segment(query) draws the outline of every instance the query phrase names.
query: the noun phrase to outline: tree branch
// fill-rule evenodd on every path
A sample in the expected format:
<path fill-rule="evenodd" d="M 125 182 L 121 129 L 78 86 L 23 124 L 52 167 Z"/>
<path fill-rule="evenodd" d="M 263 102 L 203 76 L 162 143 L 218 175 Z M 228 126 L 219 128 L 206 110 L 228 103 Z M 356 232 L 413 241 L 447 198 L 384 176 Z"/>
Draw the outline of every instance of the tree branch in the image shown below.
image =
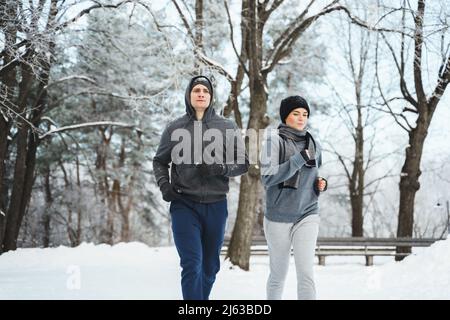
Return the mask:
<path fill-rule="evenodd" d="M 245 73 L 249 76 L 249 73 L 241 56 L 238 52 L 234 41 L 234 35 L 232 23 L 230 14 L 227 2 L 228 1 L 224 0 L 224 3 L 228 19 L 228 21 L 230 29 L 230 37 L 233 49 L 235 53 L 237 58 L 238 58 L 239 62 L 243 69 Z"/>
<path fill-rule="evenodd" d="M 417 109 L 407 108 L 409 107 L 404 107 L 402 111 L 403 112 L 411 112 L 417 114 L 418 114 L 418 113 Z"/>
<path fill-rule="evenodd" d="M 28 39 L 23 39 L 25 40 L 21 40 L 20 42 L 8 47 L 3 49 L 0 54 L 0 57 L 4 57 L 7 53 L 9 51 L 15 52 L 16 51 L 21 47 L 28 44 L 30 40 Z"/>
<path fill-rule="evenodd" d="M 68 81 L 76 79 L 85 81 L 89 82 L 93 84 L 96 84 L 96 81 L 93 79 L 86 76 L 72 75 L 74 76 L 69 76 L 61 78 L 50 83 L 44 87 L 44 89 L 48 89 L 50 87 L 66 81 Z"/>
<path fill-rule="evenodd" d="M 341 6 L 342 7 L 338 10 L 343 10 L 347 15 L 350 18 L 351 22 L 359 26 L 367 29 L 371 31 L 381 32 L 396 33 L 401 34 L 407 37 L 412 38 L 414 37 L 402 31 L 394 30 L 395 29 L 379 28 L 375 27 L 381 20 L 381 19 L 375 24 L 372 26 L 370 25 L 366 22 L 357 17 L 354 17 L 348 9 L 347 7 Z M 394 10 L 390 12 L 386 15 L 388 15 L 398 10 Z"/>
<path fill-rule="evenodd" d="M 336 150 L 332 144 L 328 143 L 328 144 L 332 149 L 333 150 L 332 152 L 337 156 L 339 161 L 342 165 L 345 171 L 347 177 L 350 182 L 352 180 L 351 175 L 345 163 L 343 156 Z"/>
<path fill-rule="evenodd" d="M 184 14 L 183 13 L 176 0 L 172 0 L 173 5 L 174 4 L 179 15 L 193 44 L 195 54 L 200 61 L 211 67 L 217 71 L 224 76 L 225 76 L 228 81 L 232 82 L 234 79 L 228 71 L 219 63 L 207 57 L 195 44 L 195 37 Z"/>
<path fill-rule="evenodd" d="M 432 111 L 435 109 L 443 94 L 446 88 L 450 81 L 450 51 L 447 58 L 447 60 L 444 60 L 440 68 L 439 73 L 438 82 L 428 102 L 429 109 Z"/>
<path fill-rule="evenodd" d="M 172 2 L 174 5 L 183 23 L 192 42 L 195 43 L 195 38 L 193 33 L 186 18 L 178 4 L 176 0 L 172 0 Z"/>
<path fill-rule="evenodd" d="M 135 129 L 138 134 L 143 134 L 143 132 L 139 127 L 138 129 L 135 125 L 119 122 L 103 121 L 99 121 L 97 122 L 85 123 L 67 126 L 62 127 L 50 130 L 39 136 L 40 141 L 41 140 L 54 134 L 66 131 L 78 130 L 79 129 L 89 127 L 115 126 L 121 127 L 124 128 L 131 128 Z"/>
<path fill-rule="evenodd" d="M 316 0 L 311 0 L 311 1 L 306 8 L 288 27 L 274 43 L 274 48 L 269 52 L 268 57 L 265 64 L 262 69 L 261 72 L 266 74 L 273 70 L 276 64 L 284 57 L 288 54 L 292 46 L 303 32 L 305 30 L 316 20 L 320 17 L 334 11 L 340 10 L 344 7 L 341 6 L 333 7 L 325 9 L 315 15 L 303 20 L 307 13 L 310 7 L 314 2 Z M 333 3 L 333 4 L 337 2 L 336 0 Z"/>
<path fill-rule="evenodd" d="M 217 71 L 225 77 L 230 83 L 234 81 L 234 79 L 230 73 L 219 63 L 209 58 L 197 49 L 195 49 L 195 53 L 196 53 L 200 61 L 211 67 Z"/>
<path fill-rule="evenodd" d="M 69 25 L 77 21 L 82 17 L 87 14 L 88 14 L 93 10 L 101 8 L 118 8 L 123 5 L 128 3 L 135 2 L 137 1 L 135 0 L 124 0 L 122 1 L 121 1 L 116 4 L 106 4 L 100 3 L 96 1 L 95 0 L 96 4 L 91 6 L 91 7 L 85 9 L 80 12 L 73 18 L 61 24 L 56 27 L 56 31 L 58 31 L 65 28 Z"/>
<path fill-rule="evenodd" d="M 18 57 L 16 57 L 5 65 L 0 69 L 0 78 L 2 77 L 25 60 L 31 56 L 34 52 L 30 44 L 27 44 L 27 48 L 25 52 L 23 54 Z"/>
<path fill-rule="evenodd" d="M 402 60 L 400 64 L 399 63 L 394 50 L 390 43 L 387 40 L 384 34 L 380 32 L 380 34 L 385 42 L 386 45 L 390 51 L 400 76 L 400 87 L 402 94 L 409 103 L 416 108 L 418 107 L 418 102 L 413 98 L 408 89 L 406 83 L 404 76 L 404 72 L 403 53 L 401 58 Z M 402 42 L 402 47 L 403 45 L 403 40 Z"/>
<path fill-rule="evenodd" d="M 391 108 L 388 101 L 383 93 L 379 77 L 378 68 L 378 41 L 376 46 L 375 61 L 375 72 L 377 84 L 379 91 L 384 103 L 384 105 L 386 105 L 389 110 L 389 112 L 393 117 L 396 123 L 408 133 L 413 129 L 406 119 L 407 118 L 402 115 L 401 115 L 406 122 L 409 128 L 409 129 L 402 124 L 397 118 L 397 117 Z"/>
<path fill-rule="evenodd" d="M 419 103 L 418 107 L 419 107 L 427 102 L 425 92 L 423 86 L 421 65 L 422 59 L 423 33 L 423 25 L 425 6 L 425 0 L 418 0 L 418 7 L 417 14 L 414 18 L 415 25 L 414 42 L 415 46 L 414 55 L 414 64 L 413 68 L 414 72 L 414 79 L 417 97 Z"/>
<path fill-rule="evenodd" d="M 264 10 L 260 16 L 261 19 L 264 25 L 265 20 L 266 21 L 267 21 L 271 14 L 282 4 L 284 0 L 275 0 L 272 4 L 270 8 L 266 10 L 268 4 L 268 0 L 263 3 Z"/>
<path fill-rule="evenodd" d="M 21 119 L 25 123 L 35 132 L 41 132 L 41 130 L 33 125 L 26 117 L 27 116 L 23 116 L 18 112 L 16 111 L 12 108 L 6 104 L 2 101 L 0 101 L 0 110 L 3 108 L 11 112 L 16 116 Z M 13 102 L 9 101 L 10 104 L 18 110 L 19 110 L 19 106 L 15 105 L 11 103 Z M 2 110 L 2 116 L 4 117 L 7 115 L 5 115 Z"/>

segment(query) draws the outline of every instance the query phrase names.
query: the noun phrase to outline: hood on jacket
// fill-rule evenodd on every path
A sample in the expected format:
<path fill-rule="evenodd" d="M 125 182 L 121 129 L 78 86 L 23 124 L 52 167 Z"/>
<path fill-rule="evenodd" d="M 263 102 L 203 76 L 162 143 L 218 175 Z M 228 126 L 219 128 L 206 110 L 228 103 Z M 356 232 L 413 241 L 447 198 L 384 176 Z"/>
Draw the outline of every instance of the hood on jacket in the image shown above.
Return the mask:
<path fill-rule="evenodd" d="M 203 120 L 206 120 L 210 118 L 215 112 L 213 106 L 213 100 L 214 96 L 213 87 L 211 80 L 205 76 L 199 75 L 201 76 L 196 76 L 191 79 L 186 89 L 185 94 L 185 100 L 186 112 L 189 116 L 190 117 L 195 117 L 195 110 L 191 104 L 190 99 L 190 94 L 194 86 L 194 83 L 199 79 L 206 80 L 209 84 L 211 98 L 210 103 L 204 114 Z"/>

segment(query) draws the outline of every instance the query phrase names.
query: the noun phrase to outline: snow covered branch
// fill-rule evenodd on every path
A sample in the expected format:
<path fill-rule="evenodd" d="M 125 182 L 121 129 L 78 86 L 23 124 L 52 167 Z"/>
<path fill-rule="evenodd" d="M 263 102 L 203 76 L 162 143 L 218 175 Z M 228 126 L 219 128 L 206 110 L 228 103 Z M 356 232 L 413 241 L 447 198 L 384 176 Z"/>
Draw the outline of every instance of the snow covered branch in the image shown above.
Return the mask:
<path fill-rule="evenodd" d="M 87 14 L 89 14 L 92 10 L 102 8 L 118 8 L 123 5 L 129 3 L 134 3 L 137 1 L 133 0 L 124 0 L 122 1 L 121 1 L 116 4 L 104 4 L 97 1 L 94 1 L 97 3 L 90 7 L 85 9 L 80 12 L 73 18 L 63 23 L 57 27 L 57 31 L 65 28 L 69 25 L 77 21 L 82 17 Z"/>
<path fill-rule="evenodd" d="M 196 49 L 195 51 L 198 56 L 199 60 L 216 70 L 226 78 L 230 83 L 234 81 L 234 79 L 232 75 L 225 69 L 226 68 L 216 61 L 213 60 L 204 55 L 200 50 Z"/>
<path fill-rule="evenodd" d="M 8 122 L 10 117 L 9 115 L 5 114 L 3 110 L 1 109 L 6 109 L 7 113 L 11 113 L 22 120 L 25 123 L 35 132 L 39 132 L 40 130 L 33 125 L 27 118 L 20 113 L 16 111 L 17 110 L 19 110 L 18 106 L 9 101 L 9 104 L 11 104 L 11 108 L 8 104 L 2 101 L 0 101 L 0 112 L 5 122 Z M 0 98 L 4 98 L 1 95 Z M 12 106 L 16 109 L 16 110 L 13 109 Z"/>
<path fill-rule="evenodd" d="M 189 36 L 191 39 L 194 44 L 195 42 L 195 38 L 193 33 L 186 18 L 178 4 L 176 0 L 172 0 L 172 2 L 174 5 L 185 27 Z"/>
<path fill-rule="evenodd" d="M 64 77 L 53 82 L 44 87 L 44 89 L 48 89 L 51 86 L 58 84 L 62 82 L 76 79 L 79 80 L 83 80 L 89 82 L 93 84 L 96 84 L 96 81 L 93 79 L 86 76 L 74 75 L 72 76 Z"/>
<path fill-rule="evenodd" d="M 33 50 L 28 47 L 26 51 L 21 55 L 17 57 L 16 57 L 0 68 L 0 77 L 3 76 L 20 64 L 20 63 L 28 58 L 33 52 Z"/>
<path fill-rule="evenodd" d="M 439 77 L 438 82 L 429 100 L 430 108 L 435 108 L 443 94 L 446 88 L 450 81 L 450 51 L 449 54 L 446 60 L 444 60 L 440 68 L 439 73 Z"/>
<path fill-rule="evenodd" d="M 398 10 L 403 10 L 401 9 L 396 9 L 391 11 L 385 15 L 381 18 L 380 18 L 378 22 L 372 25 L 371 25 L 367 22 L 353 15 L 347 7 L 343 6 L 341 6 L 340 10 L 343 10 L 347 15 L 350 18 L 351 22 L 359 26 L 367 29 L 371 31 L 381 32 L 394 33 L 400 34 L 403 36 L 410 37 L 408 38 L 413 38 L 413 35 L 407 33 L 399 30 L 384 28 L 379 28 L 375 26 L 382 20 L 380 19 L 382 19 Z"/>
<path fill-rule="evenodd" d="M 230 14 L 228 5 L 226 0 L 224 0 L 224 3 L 228 19 L 228 23 L 230 28 L 230 38 L 233 49 L 239 61 L 239 62 L 243 69 L 246 74 L 249 75 L 249 73 L 246 67 L 245 68 L 245 63 L 242 59 L 241 55 L 238 53 L 234 40 L 234 34 L 233 27 Z"/>
<path fill-rule="evenodd" d="M 271 4 L 270 8 L 267 9 L 268 1 L 266 1 L 263 3 L 264 9 L 264 11 L 261 17 L 263 21 L 267 21 L 271 14 L 282 4 L 284 0 L 276 0 Z M 314 1 L 316 0 L 311 0 Z"/>
<path fill-rule="evenodd" d="M 176 8 L 177 11 L 181 19 L 194 46 L 194 52 L 198 59 L 202 62 L 216 70 L 226 78 L 230 83 L 234 81 L 234 79 L 228 71 L 219 63 L 208 57 L 202 52 L 200 48 L 195 45 L 195 39 L 194 34 L 185 15 L 183 13 L 179 5 L 176 0 L 172 0 L 172 2 Z"/>
<path fill-rule="evenodd" d="M 315 2 L 313 1 L 310 2 L 307 7 L 287 28 L 274 43 L 274 47 L 268 55 L 265 65 L 262 70 L 263 72 L 268 73 L 274 68 L 276 64 L 286 56 L 297 39 L 314 21 L 323 16 L 334 11 L 344 11 L 347 15 L 352 23 L 372 31 L 394 33 L 400 34 L 405 37 L 413 38 L 413 35 L 407 33 L 400 30 L 376 27 L 379 21 L 376 24 L 372 25 L 353 15 L 348 8 L 342 5 L 334 6 L 338 1 L 335 0 L 324 8 L 318 13 L 308 18 L 304 19 L 310 6 Z M 390 14 L 396 11 L 391 11 Z"/>
<path fill-rule="evenodd" d="M 339 10 L 343 10 L 345 8 L 343 6 L 339 6 L 331 7 L 329 5 L 317 14 L 310 17 L 304 19 L 310 7 L 315 1 L 311 1 L 305 9 L 287 28 L 274 43 L 274 48 L 270 52 L 266 61 L 265 65 L 262 69 L 262 72 L 267 73 L 273 70 L 276 64 L 286 56 L 287 56 L 291 48 L 296 41 L 303 32 L 316 20 L 320 17 L 329 13 Z"/>
<path fill-rule="evenodd" d="M 76 130 L 88 127 L 111 126 L 116 126 L 120 127 L 125 128 L 135 129 L 138 134 L 142 134 L 144 132 L 139 128 L 138 128 L 134 125 L 120 122 L 102 121 L 97 121 L 99 122 L 94 122 L 78 124 L 74 125 L 66 126 L 54 129 L 52 129 L 41 135 L 39 137 L 41 140 L 52 135 L 56 133 L 60 133 L 60 132 Z"/>

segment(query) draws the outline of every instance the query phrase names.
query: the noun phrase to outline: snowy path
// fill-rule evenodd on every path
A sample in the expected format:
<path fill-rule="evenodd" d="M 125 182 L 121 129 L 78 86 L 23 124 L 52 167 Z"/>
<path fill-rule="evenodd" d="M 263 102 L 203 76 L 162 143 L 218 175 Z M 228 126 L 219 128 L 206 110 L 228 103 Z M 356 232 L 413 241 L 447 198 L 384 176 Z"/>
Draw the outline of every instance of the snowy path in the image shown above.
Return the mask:
<path fill-rule="evenodd" d="M 120 244 L 114 246 L 85 244 L 75 248 L 62 247 L 47 249 L 21 249 L 0 255 L 0 299 L 181 299 L 180 294 L 178 257 L 174 247 L 150 248 L 140 243 Z M 450 240 L 436 242 L 432 247 L 425 249 L 399 263 L 395 263 L 392 258 L 375 257 L 375 267 L 364 267 L 364 257 L 337 258 L 327 258 L 327 266 L 315 266 L 315 271 L 318 299 L 450 299 Z M 268 273 L 268 257 L 258 256 L 251 259 L 251 271 L 247 272 L 231 267 L 228 261 L 223 262 L 210 299 L 265 299 L 265 284 Z M 296 299 L 296 279 L 292 261 L 287 279 L 284 299 Z"/>

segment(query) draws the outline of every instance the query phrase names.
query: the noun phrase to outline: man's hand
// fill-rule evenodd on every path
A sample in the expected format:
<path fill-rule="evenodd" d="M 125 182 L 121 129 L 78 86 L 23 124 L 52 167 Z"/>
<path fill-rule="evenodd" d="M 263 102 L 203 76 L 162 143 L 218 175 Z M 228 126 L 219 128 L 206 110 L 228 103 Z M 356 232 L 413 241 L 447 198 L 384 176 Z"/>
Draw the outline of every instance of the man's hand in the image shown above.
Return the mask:
<path fill-rule="evenodd" d="M 177 199 L 178 195 L 173 189 L 171 184 L 168 182 L 163 183 L 160 188 L 162 194 L 163 200 L 167 202 L 170 202 Z"/>

